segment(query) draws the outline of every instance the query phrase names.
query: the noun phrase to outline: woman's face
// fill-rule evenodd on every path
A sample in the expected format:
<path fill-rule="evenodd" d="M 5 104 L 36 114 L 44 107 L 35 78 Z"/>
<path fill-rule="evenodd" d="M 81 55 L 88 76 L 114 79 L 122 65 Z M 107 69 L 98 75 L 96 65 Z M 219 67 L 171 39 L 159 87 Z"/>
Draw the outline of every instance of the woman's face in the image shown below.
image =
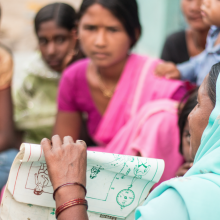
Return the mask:
<path fill-rule="evenodd" d="M 208 95 L 207 84 L 208 74 L 200 87 L 198 91 L 198 97 L 197 104 L 188 117 L 189 125 L 189 132 L 191 136 L 190 139 L 190 144 L 191 154 L 194 159 L 196 154 L 196 153 L 200 145 L 201 139 L 203 132 L 208 124 L 209 117 L 214 107 L 212 102 Z"/>
<path fill-rule="evenodd" d="M 66 57 L 71 53 L 73 54 L 74 49 L 76 40 L 75 32 L 74 31 L 70 31 L 65 28 L 58 27 L 54 20 L 50 20 L 52 21 L 47 21 L 40 24 L 40 27 L 38 32 L 37 35 L 39 43 L 39 48 L 45 61 L 50 67 L 52 69 L 59 72 L 63 70 Z"/>
<path fill-rule="evenodd" d="M 205 30 L 209 28 L 209 25 L 203 22 L 201 13 L 201 9 L 200 9 L 202 2 L 202 0 L 182 0 L 182 10 L 185 17 L 187 21 L 187 22 L 191 28 L 198 31 Z"/>
<path fill-rule="evenodd" d="M 219 27 L 220 25 L 220 12 L 219 14 L 220 8 L 220 1 L 218 0 L 203 0 L 202 6 L 201 7 L 202 15 L 204 22 L 210 25 L 215 25 Z"/>
<path fill-rule="evenodd" d="M 94 4 L 88 8 L 80 20 L 79 25 L 78 36 L 80 41 L 81 47 L 86 56 L 90 58 L 96 66 L 101 67 L 108 67 L 118 63 L 126 58 L 131 45 L 131 41 L 123 25 L 110 11 L 99 4 Z"/>

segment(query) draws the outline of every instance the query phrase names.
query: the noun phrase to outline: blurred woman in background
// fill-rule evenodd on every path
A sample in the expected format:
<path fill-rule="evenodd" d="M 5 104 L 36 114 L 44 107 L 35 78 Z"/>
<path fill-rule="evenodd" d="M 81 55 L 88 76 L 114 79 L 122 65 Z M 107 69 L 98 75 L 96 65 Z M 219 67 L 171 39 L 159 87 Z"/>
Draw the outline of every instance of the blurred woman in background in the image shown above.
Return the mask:
<path fill-rule="evenodd" d="M 129 53 L 131 49 L 139 39 L 141 32 L 141 26 L 139 21 L 137 4 L 135 0 L 113 0 L 109 1 L 103 0 L 87 0 L 82 3 L 79 13 L 78 30 L 78 36 L 81 48 L 88 58 L 77 62 L 69 66 L 63 73 L 59 88 L 58 103 L 58 113 L 54 130 L 54 134 L 59 134 L 62 138 L 67 135 L 72 136 L 74 140 L 78 139 L 82 124 L 82 113 L 88 114 L 87 127 L 90 135 L 98 146 L 89 150 L 130 155 L 139 155 L 147 157 L 160 158 L 165 160 L 166 164 L 166 168 L 162 180 L 175 176 L 177 170 L 182 163 L 183 159 L 179 152 L 179 132 L 177 126 L 173 128 L 173 122 L 178 122 L 177 109 L 177 103 L 184 95 L 186 91 L 184 83 L 177 81 L 172 81 L 155 77 L 154 72 L 155 68 L 160 60 Z"/>
<path fill-rule="evenodd" d="M 202 52 L 205 48 L 206 43 L 206 39 L 210 26 L 202 20 L 201 9 L 202 0 L 181 0 L 181 6 L 183 14 L 188 25 L 187 29 L 175 33 L 171 35 L 167 38 L 162 52 L 161 59 L 175 63 L 175 64 L 182 63 L 189 60 L 190 57 L 195 56 Z"/>
<path fill-rule="evenodd" d="M 26 66 L 25 70 L 26 75 L 21 86 L 17 91 L 14 98 L 15 104 L 15 120 L 17 129 L 24 133 L 23 141 L 33 143 L 39 143 L 42 137 L 42 136 L 51 137 L 53 124 L 54 126 L 56 111 L 56 98 L 58 85 L 61 73 L 68 64 L 78 59 L 81 55 L 76 47 L 76 14 L 74 9 L 70 5 L 63 3 L 53 3 L 42 8 L 37 14 L 34 21 L 35 26 L 35 30 L 38 40 L 39 51 L 35 53 L 30 62 Z"/>

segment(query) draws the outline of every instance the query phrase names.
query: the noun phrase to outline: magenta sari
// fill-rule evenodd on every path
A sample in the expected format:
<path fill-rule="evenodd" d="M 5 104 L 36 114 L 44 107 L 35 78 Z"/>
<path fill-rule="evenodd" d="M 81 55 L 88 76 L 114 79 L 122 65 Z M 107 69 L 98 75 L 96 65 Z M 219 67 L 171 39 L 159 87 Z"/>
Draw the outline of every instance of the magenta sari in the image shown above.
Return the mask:
<path fill-rule="evenodd" d="M 119 154 L 136 155 L 140 154 L 145 157 L 164 159 L 165 163 L 165 171 L 161 179 L 163 181 L 174 177 L 177 170 L 183 162 L 183 159 L 179 152 L 179 132 L 177 123 L 178 119 L 177 112 L 177 101 L 181 99 L 186 92 L 186 88 L 183 82 L 176 80 L 168 80 L 163 78 L 159 78 L 154 75 L 155 66 L 162 61 L 156 59 L 135 55 L 134 54 L 129 57 L 126 65 L 115 92 L 93 138 L 101 146 L 97 147 L 88 147 L 88 150 L 92 150 Z"/>

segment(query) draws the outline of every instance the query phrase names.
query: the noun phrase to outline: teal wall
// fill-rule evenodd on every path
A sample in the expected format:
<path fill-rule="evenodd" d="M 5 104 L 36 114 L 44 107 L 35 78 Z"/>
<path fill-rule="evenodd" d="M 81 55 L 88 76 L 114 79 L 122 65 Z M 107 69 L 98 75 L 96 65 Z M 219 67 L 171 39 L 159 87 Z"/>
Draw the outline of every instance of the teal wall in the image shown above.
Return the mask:
<path fill-rule="evenodd" d="M 137 0 L 139 7 L 139 11 L 142 28 L 143 30 L 142 35 L 139 41 L 135 47 L 133 51 L 143 54 L 147 54 L 155 57 L 159 57 L 165 40 L 168 35 L 173 32 L 185 28 L 185 23 L 181 12 L 180 3 L 181 0 Z"/>

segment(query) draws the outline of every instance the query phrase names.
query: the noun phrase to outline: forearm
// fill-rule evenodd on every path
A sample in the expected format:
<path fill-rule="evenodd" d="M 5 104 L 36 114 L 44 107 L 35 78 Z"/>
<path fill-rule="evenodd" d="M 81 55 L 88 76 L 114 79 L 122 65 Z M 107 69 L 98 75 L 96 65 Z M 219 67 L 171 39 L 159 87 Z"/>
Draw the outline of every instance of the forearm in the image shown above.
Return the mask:
<path fill-rule="evenodd" d="M 53 135 L 57 135 L 58 134 L 63 140 L 63 137 L 67 136 L 71 136 L 76 142 L 77 138 L 78 140 L 80 135 L 81 125 L 82 121 L 80 113 L 76 112 L 61 112 L 59 111 L 56 118 L 56 122 L 53 131 Z"/>
<path fill-rule="evenodd" d="M 72 138 L 68 136 L 64 137 L 62 141 L 58 135 L 52 136 L 52 142 L 45 138 L 41 141 L 41 145 L 43 148 L 49 176 L 52 184 L 55 191 L 55 195 L 56 207 L 59 213 L 55 213 L 58 215 L 58 220 L 88 220 L 87 211 L 87 207 L 83 204 L 76 204 L 69 208 L 67 203 L 73 200 L 80 199 L 85 200 L 86 193 L 84 190 L 84 186 L 86 186 L 86 178 L 87 156 L 86 144 L 82 141 L 77 141 L 75 144 Z M 75 185 L 65 186 L 62 184 L 73 183 L 77 183 L 84 185 Z M 61 213 L 60 210 L 64 210 Z M 51 145 L 53 142 L 53 146 Z M 60 188 L 58 187 L 63 186 Z"/>
<path fill-rule="evenodd" d="M 5 132 L 1 132 L 0 130 L 0 152 L 7 150 L 11 148 L 14 148 L 14 143 L 15 145 L 13 134 L 6 134 Z"/>
<path fill-rule="evenodd" d="M 71 200 L 81 198 L 85 199 L 85 193 L 83 189 L 79 186 L 69 186 L 61 188 L 57 191 L 55 198 L 56 200 L 56 208 Z M 65 210 L 59 215 L 58 220 L 81 220 L 88 220 L 88 218 L 86 208 L 84 205 L 76 205 Z"/>
<path fill-rule="evenodd" d="M 13 111 L 11 95 L 11 90 L 12 89 L 8 88 L 7 89 L 0 91 L 0 104 L 1 108 L 0 115 L 0 151 L 3 151 L 7 149 L 15 147 L 14 146 L 15 139 L 14 136 L 14 128 L 13 115 Z"/>

